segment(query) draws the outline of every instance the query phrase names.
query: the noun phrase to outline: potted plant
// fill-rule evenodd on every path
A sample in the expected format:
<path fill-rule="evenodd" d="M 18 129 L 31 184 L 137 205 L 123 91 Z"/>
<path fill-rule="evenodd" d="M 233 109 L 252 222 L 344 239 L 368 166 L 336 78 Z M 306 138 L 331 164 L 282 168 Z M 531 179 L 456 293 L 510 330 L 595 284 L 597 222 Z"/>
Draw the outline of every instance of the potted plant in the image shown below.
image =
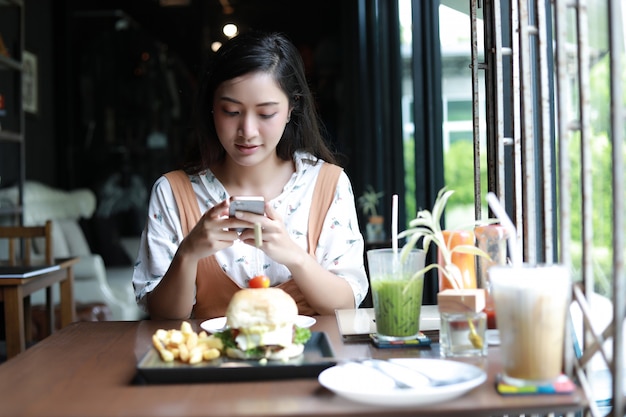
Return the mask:
<path fill-rule="evenodd" d="M 409 222 L 409 228 L 400 233 L 398 237 L 407 239 L 400 256 L 411 250 L 421 241 L 423 249 L 427 252 L 431 244 L 436 245 L 438 252 L 438 261 L 427 265 L 421 270 L 416 272 L 415 277 L 420 277 L 430 270 L 438 269 L 442 277 L 449 283 L 451 288 L 438 292 L 438 305 L 441 317 L 440 338 L 441 353 L 444 357 L 450 356 L 486 355 L 486 347 L 483 341 L 486 324 L 486 316 L 483 310 L 485 306 L 485 293 L 483 289 L 471 288 L 466 288 L 460 267 L 454 261 L 454 254 L 464 254 L 489 258 L 488 254 L 473 244 L 464 244 L 450 245 L 449 239 L 451 235 L 441 228 L 441 218 L 448 200 L 455 191 L 444 188 L 439 191 L 432 211 L 424 210 L 419 211 L 416 218 Z"/>
<path fill-rule="evenodd" d="M 378 213 L 378 205 L 385 192 L 377 192 L 371 185 L 367 185 L 365 192 L 358 198 L 358 204 L 361 209 L 368 220 L 366 227 L 366 239 L 368 242 L 385 241 L 384 224 L 384 217 Z"/>

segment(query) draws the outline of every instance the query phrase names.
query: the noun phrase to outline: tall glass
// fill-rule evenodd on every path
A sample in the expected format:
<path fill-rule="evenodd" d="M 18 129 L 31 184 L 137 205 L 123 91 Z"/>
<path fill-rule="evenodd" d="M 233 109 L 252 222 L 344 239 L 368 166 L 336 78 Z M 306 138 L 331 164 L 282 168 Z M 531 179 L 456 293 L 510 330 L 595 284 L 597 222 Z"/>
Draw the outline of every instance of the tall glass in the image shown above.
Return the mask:
<path fill-rule="evenodd" d="M 571 283 L 570 272 L 566 267 L 558 265 L 541 265 L 535 266 L 523 265 L 521 266 L 492 266 L 488 271 L 492 287 L 501 344 L 500 349 L 504 371 L 503 378 L 505 383 L 520 386 L 544 384 L 552 382 L 562 373 L 566 321 L 571 295 Z"/>
<path fill-rule="evenodd" d="M 454 253 L 451 257 L 452 263 L 458 267 L 461 273 L 461 288 L 469 289 L 473 289 L 477 288 L 475 254 L 459 253 Z M 455 247 L 461 245 L 475 246 L 475 240 L 474 232 L 471 230 L 443 230 L 443 236 L 447 247 L 451 250 Z M 444 277 L 441 271 L 439 271 L 439 292 L 448 289 L 454 289 L 453 285 Z M 440 251 L 438 253 L 438 262 L 440 266 L 445 264 Z"/>
<path fill-rule="evenodd" d="M 376 249 L 367 251 L 368 264 L 374 308 L 377 332 L 377 337 L 382 340 L 408 340 L 416 338 L 419 332 L 420 318 L 424 278 L 415 276 L 417 272 L 424 268 L 425 260 L 425 251 L 414 249 L 405 257 L 401 257 L 400 250 L 396 253 L 391 249 Z"/>
<path fill-rule="evenodd" d="M 489 255 L 489 258 L 481 257 L 477 257 L 478 265 L 478 274 L 479 278 L 478 287 L 486 289 L 486 305 L 484 310 L 487 315 L 487 324 L 489 329 L 496 329 L 496 316 L 488 273 L 488 269 L 495 265 L 506 265 L 507 259 L 507 240 L 509 236 L 508 232 L 504 226 L 497 224 L 490 225 L 478 226 L 474 229 L 477 247 Z"/>

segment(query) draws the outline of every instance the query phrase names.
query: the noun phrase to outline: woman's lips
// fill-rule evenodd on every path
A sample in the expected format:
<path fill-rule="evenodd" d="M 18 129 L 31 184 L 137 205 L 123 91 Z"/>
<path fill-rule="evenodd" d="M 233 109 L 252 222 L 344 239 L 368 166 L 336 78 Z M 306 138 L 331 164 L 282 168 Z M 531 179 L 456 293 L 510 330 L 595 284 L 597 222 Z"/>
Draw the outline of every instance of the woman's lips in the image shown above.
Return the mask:
<path fill-rule="evenodd" d="M 250 146 L 251 145 L 246 146 L 242 145 L 235 145 L 238 150 L 242 153 L 247 155 L 252 154 L 260 147 L 256 145 Z"/>

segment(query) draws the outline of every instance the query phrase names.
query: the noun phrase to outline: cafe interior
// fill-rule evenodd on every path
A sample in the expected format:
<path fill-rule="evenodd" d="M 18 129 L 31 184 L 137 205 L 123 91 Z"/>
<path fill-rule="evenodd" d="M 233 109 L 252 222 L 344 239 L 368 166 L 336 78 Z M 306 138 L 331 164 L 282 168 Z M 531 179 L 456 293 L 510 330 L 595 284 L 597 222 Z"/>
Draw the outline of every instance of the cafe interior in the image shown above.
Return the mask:
<path fill-rule="evenodd" d="M 626 310 L 624 173 L 626 150 L 624 65 L 626 37 L 626 6 L 619 0 L 426 0 L 0 0 L 0 285 L 0 340 L 0 415 L 337 415 L 533 415 L 626 416 Z M 445 296 L 441 267 L 424 271 L 420 330 L 427 346 L 383 345 L 373 337 L 382 326 L 371 285 L 374 272 L 369 269 L 370 291 L 357 309 L 312 317 L 312 341 L 305 346 L 304 362 L 240 366 L 186 365 L 163 367 L 153 340 L 159 330 L 184 329 L 185 322 L 152 320 L 136 305 L 131 280 L 152 186 L 163 173 L 180 168 L 193 135 L 191 124 L 195 95 L 204 65 L 228 39 L 253 29 L 285 33 L 300 52 L 326 138 L 351 182 L 364 247 L 363 261 L 368 268 L 368 252 L 384 248 L 399 249 L 413 237 L 421 244 L 430 238 L 415 230 L 420 215 L 436 215 L 434 229 L 446 231 L 472 230 L 470 245 L 482 249 L 479 230 L 498 230 L 502 267 L 562 265 L 569 277 L 558 370 L 573 387 L 563 392 L 503 393 L 500 378 L 506 354 L 503 330 L 485 320 L 479 352 L 465 355 L 442 347 L 454 339 L 446 308 L 456 303 Z M 19 279 L 4 267 L 9 251 L 2 228 L 44 225 L 50 220 L 55 270 Z M 362 369 L 354 364 L 363 358 L 410 364 L 424 362 L 441 375 L 469 362 L 478 375 L 446 387 L 367 388 L 365 381 L 388 378 L 385 369 Z M 462 288 L 476 292 L 475 314 L 485 314 L 493 297 L 485 261 L 471 251 L 473 283 Z M 431 245 L 422 261 L 427 265 L 441 264 L 442 250 Z M 209 325 L 202 320 L 189 319 L 197 335 Z M 34 242 L 34 257 L 45 258 L 40 243 Z M 443 208 L 438 203 L 443 192 L 453 190 Z M 37 285 L 33 281 L 46 274 L 57 277 Z M 346 335 L 345 324 L 359 328 Z"/>

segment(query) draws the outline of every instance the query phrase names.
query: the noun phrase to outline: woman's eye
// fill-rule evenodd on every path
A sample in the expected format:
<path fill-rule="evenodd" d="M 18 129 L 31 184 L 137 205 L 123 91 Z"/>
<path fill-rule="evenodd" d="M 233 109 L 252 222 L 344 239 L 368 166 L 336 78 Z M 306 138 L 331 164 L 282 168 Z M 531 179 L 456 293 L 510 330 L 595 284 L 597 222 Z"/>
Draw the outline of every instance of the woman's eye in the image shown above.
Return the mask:
<path fill-rule="evenodd" d="M 271 114 L 262 114 L 259 116 L 263 119 L 269 119 L 275 116 L 278 113 L 273 113 Z"/>
<path fill-rule="evenodd" d="M 237 111 L 233 111 L 223 110 L 223 113 L 227 115 L 228 116 L 236 116 L 240 113 Z"/>

